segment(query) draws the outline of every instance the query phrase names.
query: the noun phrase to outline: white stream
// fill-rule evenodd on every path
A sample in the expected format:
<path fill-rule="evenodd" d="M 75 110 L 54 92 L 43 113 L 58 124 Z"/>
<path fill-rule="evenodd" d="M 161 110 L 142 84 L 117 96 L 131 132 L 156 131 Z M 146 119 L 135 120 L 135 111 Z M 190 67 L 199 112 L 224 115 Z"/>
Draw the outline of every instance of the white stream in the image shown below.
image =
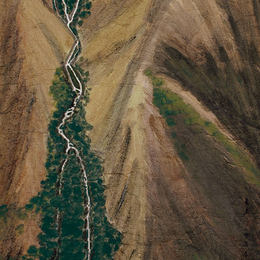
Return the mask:
<path fill-rule="evenodd" d="M 85 167 L 81 156 L 80 155 L 79 151 L 72 142 L 65 134 L 63 129 L 66 123 L 67 119 L 71 118 L 74 115 L 75 111 L 83 92 L 83 87 L 81 82 L 74 70 L 71 64 L 75 61 L 76 55 L 79 49 L 79 43 L 80 45 L 79 39 L 74 33 L 70 26 L 73 21 L 79 5 L 80 0 L 77 0 L 76 4 L 71 14 L 68 14 L 67 6 L 64 0 L 62 0 L 64 6 L 65 18 L 63 20 L 70 31 L 72 33 L 75 40 L 74 44 L 66 60 L 65 65 L 65 69 L 73 91 L 76 93 L 76 97 L 74 99 L 73 104 L 65 113 L 62 121 L 57 128 L 59 135 L 65 140 L 67 144 L 66 153 L 67 157 L 63 163 L 61 168 L 60 175 L 59 195 L 61 194 L 62 178 L 65 167 L 68 160 L 68 154 L 70 150 L 74 151 L 77 158 L 79 160 L 83 175 L 83 177 L 87 202 L 86 209 L 87 207 L 87 214 L 85 217 L 85 222 L 87 223 L 85 231 L 87 232 L 87 252 L 85 255 L 84 260 L 90 260 L 91 248 L 91 242 L 90 238 L 91 234 L 90 229 L 90 217 L 91 203 L 89 193 L 88 184 L 88 180 Z M 78 87 L 76 87 L 70 75 L 70 71 L 71 71 L 78 84 Z M 58 212 L 57 220 L 61 214 Z M 56 0 L 53 1 L 56 6 Z M 56 9 L 57 13 L 59 12 L 57 8 Z"/>

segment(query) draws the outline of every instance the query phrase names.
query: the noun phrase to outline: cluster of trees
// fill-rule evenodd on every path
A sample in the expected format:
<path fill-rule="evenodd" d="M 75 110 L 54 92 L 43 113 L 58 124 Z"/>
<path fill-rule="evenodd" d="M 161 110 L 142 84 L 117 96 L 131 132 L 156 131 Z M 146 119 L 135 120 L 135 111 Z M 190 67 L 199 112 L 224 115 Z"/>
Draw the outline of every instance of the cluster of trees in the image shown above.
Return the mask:
<path fill-rule="evenodd" d="M 60 229 L 59 254 L 59 259 L 63 260 L 70 259 L 74 259 L 79 260 L 84 259 L 84 254 L 86 254 L 86 234 L 84 230 L 85 222 L 84 218 L 87 213 L 85 210 L 85 192 L 82 171 L 79 163 L 73 151 L 69 156 L 69 159 L 63 174 L 62 187 L 62 195 L 60 199 L 59 205 L 59 209 L 61 213 Z"/>
<path fill-rule="evenodd" d="M 7 225 L 8 227 L 8 222 L 12 219 L 16 219 L 17 222 L 25 220 L 27 217 L 27 211 L 25 208 L 19 207 L 18 208 L 16 204 L 10 204 L 8 205 L 4 204 L 0 206 L 0 229 L 1 231 L 5 229 L 1 229 L 3 225 L 4 226 Z M 22 228 L 23 224 L 19 224 L 16 228 L 16 230 L 20 230 L 21 231 L 21 226 Z M 18 233 L 22 233 L 23 232 L 20 232 Z"/>
<path fill-rule="evenodd" d="M 68 136 L 73 137 L 73 142 L 80 152 L 87 171 L 89 183 L 89 191 L 91 199 L 91 209 L 90 222 L 91 230 L 92 252 L 91 259 L 95 259 L 99 260 L 106 259 L 111 259 L 116 250 L 118 250 L 121 240 L 121 234 L 116 230 L 112 226 L 107 219 L 105 205 L 105 196 L 104 194 L 105 188 L 103 184 L 103 170 L 101 161 L 91 150 L 91 140 L 86 134 L 86 130 L 91 130 L 92 126 L 84 120 L 86 118 L 84 105 L 88 101 L 82 99 L 77 109 L 77 112 L 66 125 L 65 134 Z M 78 71 L 86 80 L 89 74 L 82 71 Z M 89 91 L 85 90 L 87 97 Z"/>
<path fill-rule="evenodd" d="M 65 112 L 71 105 L 75 96 L 67 82 L 63 71 L 60 67 L 56 72 L 53 84 L 50 89 L 56 104 L 56 110 L 49 125 L 48 154 L 46 163 L 47 177 L 42 183 L 42 191 L 25 206 L 27 210 L 34 210 L 41 213 L 41 233 L 38 235 L 40 247 L 32 246 L 29 249 L 27 254 L 23 259 L 50 259 L 54 258 L 63 260 L 70 259 L 82 260 L 87 252 L 87 234 L 85 226 L 86 222 L 85 217 L 87 213 L 86 202 L 87 202 L 81 166 L 73 150 L 69 153 L 67 162 L 62 177 L 58 173 L 60 172 L 62 164 L 66 158 L 65 150 L 67 145 L 57 132 L 57 128 Z M 91 230 L 91 246 L 92 250 L 91 259 L 112 259 L 112 256 L 119 247 L 121 240 L 121 234 L 116 230 L 112 226 L 106 218 L 104 188 L 102 176 L 103 170 L 101 161 L 91 150 L 91 140 L 86 134 L 86 130 L 90 130 L 93 127 L 87 123 L 85 119 L 85 111 L 84 106 L 86 102 L 82 97 L 73 117 L 69 119 L 64 129 L 65 134 L 70 137 L 72 141 L 79 151 L 85 165 L 89 181 L 89 192 L 91 199 L 90 224 Z M 85 78 L 89 75 L 81 71 L 76 72 Z"/>
<path fill-rule="evenodd" d="M 76 12 L 73 23 L 72 22 L 72 27 L 76 28 L 76 25 L 82 26 L 83 22 L 84 19 L 86 18 L 91 14 L 90 10 L 92 6 L 92 5 L 91 1 L 87 0 L 80 0 L 77 12 Z M 63 0 L 56 0 L 56 3 L 58 10 L 57 10 L 62 17 L 65 17 L 64 8 L 62 1 Z M 74 9 L 77 0 L 65 0 L 68 9 L 68 13 L 71 13 Z"/>
<path fill-rule="evenodd" d="M 41 211 L 41 232 L 38 237 L 40 246 L 40 248 L 36 248 L 35 246 L 31 246 L 28 251 L 28 256 L 23 257 L 26 259 L 33 259 L 37 257 L 40 259 L 49 259 L 57 255 L 59 246 L 59 234 L 57 216 L 61 203 L 61 199 L 58 195 L 59 172 L 62 163 L 66 158 L 65 150 L 66 148 L 66 143 L 63 139 L 57 132 L 57 128 L 65 111 L 70 107 L 74 96 L 74 94 L 70 86 L 66 83 L 65 76 L 61 68 L 56 70 L 56 71 L 53 83 L 49 90 L 53 96 L 55 102 L 56 110 L 53 114 L 53 117 L 49 124 L 48 151 L 48 157 L 45 166 L 47 170 L 47 178 L 42 183 L 42 190 L 36 197 L 32 198 L 30 202 L 25 208 L 34 209 L 38 212 Z"/>

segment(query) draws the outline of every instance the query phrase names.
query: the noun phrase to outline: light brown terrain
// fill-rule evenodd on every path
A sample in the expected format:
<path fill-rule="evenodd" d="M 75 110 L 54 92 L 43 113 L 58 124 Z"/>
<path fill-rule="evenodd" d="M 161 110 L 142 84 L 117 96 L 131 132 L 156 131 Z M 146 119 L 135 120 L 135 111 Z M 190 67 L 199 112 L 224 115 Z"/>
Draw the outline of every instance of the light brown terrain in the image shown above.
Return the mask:
<path fill-rule="evenodd" d="M 229 153 L 212 138 L 204 133 L 198 133 L 178 123 L 176 131 L 186 145 L 190 159 L 187 163 L 181 160 L 173 143 L 168 126 L 153 104 L 153 86 L 143 71 L 149 68 L 156 74 L 164 78 L 168 88 L 178 94 L 204 118 L 215 123 L 223 133 L 245 148 L 254 162 L 259 163 L 260 139 L 259 128 L 259 69 L 259 1 L 249 0 L 95 0 L 89 17 L 79 31 L 83 47 L 81 64 L 90 74 L 90 101 L 86 108 L 88 121 L 94 128 L 89 134 L 92 140 L 92 147 L 104 161 L 104 175 L 107 199 L 106 204 L 108 218 L 123 235 L 123 242 L 115 256 L 116 260 L 133 259 L 157 260 L 188 259 L 260 259 L 259 187 L 247 182 L 245 178 L 245 169 L 235 164 Z M 46 155 L 47 126 L 53 104 L 48 93 L 54 70 L 59 66 L 73 42 L 61 21 L 50 11 L 51 1 L 29 0 L 22 1 L 10 0 L 0 4 L 1 83 L 0 102 L 0 196 L 0 204 L 13 203 L 24 204 L 40 190 L 40 182 L 45 176 L 44 164 Z M 38 229 L 32 216 L 21 236 L 15 234 L 16 224 L 11 223 L 8 232 L 0 233 L 0 252 L 6 255 L 17 256 L 36 240 Z"/>
<path fill-rule="evenodd" d="M 49 92 L 49 87 L 52 81 L 54 72 L 63 60 L 72 45 L 73 40 L 59 19 L 45 8 L 41 0 L 28 0 L 22 1 L 13 0 L 9 1 L 1 1 L 0 6 L 0 83 L 1 87 L 0 92 L 0 177 L 0 204 L 15 204 L 22 206 L 40 190 L 40 182 L 45 176 L 46 144 L 48 133 L 47 125 L 50 118 L 53 104 Z M 24 234 L 16 236 L 14 231 L 19 223 L 15 218 L 6 229 L 1 226 L 0 237 L 0 253 L 6 255 L 17 255 L 34 242 L 39 231 L 35 221 L 29 219 L 24 228 Z"/>
<path fill-rule="evenodd" d="M 186 137 L 190 139 L 194 162 L 184 166 L 177 154 L 168 135 L 165 124 L 152 103 L 152 86 L 142 72 L 148 67 L 166 76 L 169 87 L 195 108 L 204 118 L 217 124 L 226 135 L 240 143 L 243 137 L 239 135 L 239 127 L 230 133 L 231 121 L 220 117 L 227 112 L 224 106 L 217 116 L 204 107 L 209 105 L 200 96 L 194 97 L 178 77 L 170 78 L 167 63 L 170 58 L 169 54 L 164 54 L 166 44 L 176 49 L 199 66 L 206 63 L 209 52 L 220 71 L 226 64 L 218 58 L 219 46 L 224 46 L 231 63 L 235 70 L 248 66 L 241 53 L 245 43 L 250 42 L 259 48 L 259 37 L 257 27 L 257 3 L 253 1 L 233 1 L 226 5 L 223 1 L 138 1 L 95 1 L 93 7 L 91 16 L 82 31 L 84 42 L 83 56 L 86 60 L 85 64 L 90 73 L 89 87 L 92 88 L 90 102 L 87 107 L 87 119 L 95 128 L 90 134 L 95 148 L 105 160 L 105 178 L 107 186 L 107 203 L 108 215 L 124 236 L 123 244 L 114 259 L 257 259 L 259 238 L 259 224 L 256 219 L 259 214 L 259 192 L 254 191 L 243 179 L 243 170 L 232 165 L 230 156 L 207 137 L 197 136 L 197 140 L 186 131 Z M 228 95 L 239 99 L 244 113 L 249 115 L 250 107 L 255 109 L 253 113 L 260 113 L 255 99 L 251 100 L 245 96 L 241 87 L 236 97 L 233 89 Z M 230 19 L 239 20 L 237 30 L 243 31 L 243 43 L 239 43 L 231 25 Z M 248 197 L 252 208 L 249 214 L 242 212 L 247 212 Z M 228 19 L 227 10 L 233 12 Z M 173 82 L 179 86 L 177 90 Z M 254 102 L 255 106 L 247 103 Z"/>

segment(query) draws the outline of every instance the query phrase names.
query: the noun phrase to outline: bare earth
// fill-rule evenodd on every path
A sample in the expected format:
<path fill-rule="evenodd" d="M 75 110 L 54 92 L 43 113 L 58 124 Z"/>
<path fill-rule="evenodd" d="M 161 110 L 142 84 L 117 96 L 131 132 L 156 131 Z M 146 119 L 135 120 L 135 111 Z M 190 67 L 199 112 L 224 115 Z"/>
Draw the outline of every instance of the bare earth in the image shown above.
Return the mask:
<path fill-rule="evenodd" d="M 95 0 L 89 17 L 80 29 L 80 36 L 83 44 L 81 65 L 90 72 L 90 102 L 86 108 L 88 122 L 95 127 L 89 132 L 94 150 L 104 161 L 106 192 L 107 199 L 106 203 L 108 218 L 123 235 L 123 242 L 115 256 L 115 260 L 222 259 L 259 259 L 259 187 L 249 184 L 243 176 L 244 169 L 235 165 L 227 151 L 210 137 L 202 133 L 197 134 L 184 127 L 177 129 L 186 142 L 191 159 L 187 162 L 182 161 L 171 138 L 169 128 L 153 103 L 153 86 L 143 72 L 147 67 L 165 80 L 166 86 L 194 108 L 203 118 L 216 124 L 226 136 L 244 147 L 256 161 L 259 127 L 253 123 L 242 122 L 236 125 L 226 114 L 230 114 L 237 118 L 258 116 L 254 73 L 247 69 L 255 66 L 243 52 L 249 53 L 249 45 L 260 49 L 258 27 L 259 19 L 255 11 L 259 6 L 256 1 L 238 0 L 227 2 L 220 0 Z M 45 176 L 47 127 L 53 107 L 49 91 L 54 72 L 72 45 L 72 40 L 64 25 L 51 11 L 51 1 L 31 0 L 11 0 L 0 3 L 0 82 L 1 86 L 0 95 L 0 204 L 13 203 L 23 205 L 40 190 L 40 182 Z M 29 245 L 37 243 L 37 217 L 32 216 L 28 219 L 23 235 L 17 235 L 14 229 L 18 223 L 12 223 L 4 232 L 0 231 L 0 254 L 16 256 L 26 251 Z M 218 77 L 223 72 L 223 82 L 231 69 L 237 72 L 243 71 L 245 79 L 249 78 L 248 88 L 236 88 L 219 94 Z M 203 95 L 205 88 L 200 88 L 201 83 L 198 79 L 209 74 L 207 60 L 210 55 L 216 80 L 208 83 L 227 103 L 213 102 L 206 99 L 210 94 Z M 193 74 L 192 80 L 187 83 L 178 71 L 181 65 L 188 74 Z M 222 47 L 229 61 L 223 61 L 219 54 Z M 231 114 L 232 104 L 237 105 Z M 234 83 L 228 81 L 226 88 Z M 229 100 L 234 92 L 234 100 Z M 251 137 L 256 146 L 251 145 Z"/>

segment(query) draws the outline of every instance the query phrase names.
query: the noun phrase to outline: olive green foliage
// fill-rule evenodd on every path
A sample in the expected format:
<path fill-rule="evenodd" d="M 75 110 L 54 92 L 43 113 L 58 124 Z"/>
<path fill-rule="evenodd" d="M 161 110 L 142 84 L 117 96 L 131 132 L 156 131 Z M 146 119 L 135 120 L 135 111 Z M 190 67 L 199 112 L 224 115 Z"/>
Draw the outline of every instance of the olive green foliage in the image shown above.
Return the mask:
<path fill-rule="evenodd" d="M 164 83 L 163 79 L 156 77 L 155 77 L 150 69 L 146 69 L 144 72 L 144 73 L 151 81 L 154 87 L 159 87 L 163 85 Z"/>
<path fill-rule="evenodd" d="M 10 230 L 15 230 L 16 236 L 18 236 L 22 234 L 24 230 L 24 220 L 27 219 L 27 211 L 23 208 L 17 207 L 17 205 L 15 204 L 11 204 L 7 205 L 1 205 L 0 208 L 0 241 L 6 241 L 7 238 L 10 238 Z M 1 260 L 1 255 L 0 258 Z"/>
<path fill-rule="evenodd" d="M 193 255 L 191 260 L 207 260 L 207 259 L 203 257 L 198 255 L 198 254 L 194 255 Z"/>
<path fill-rule="evenodd" d="M 83 24 L 83 20 L 80 20 L 78 23 L 79 26 L 82 26 Z"/>
<path fill-rule="evenodd" d="M 159 109 L 160 110 L 160 114 L 165 118 L 167 123 L 170 127 L 174 127 L 176 125 L 175 118 L 177 115 L 183 113 L 183 109 L 180 107 L 175 105 L 177 104 L 179 100 L 178 99 L 174 94 L 170 92 L 168 94 L 167 90 L 155 87 L 154 89 L 153 96 L 154 94 L 153 102 Z M 174 139 L 175 148 L 176 148 L 178 154 L 182 160 L 189 160 L 189 158 L 186 152 L 185 146 L 186 145 L 179 142 L 176 134 L 173 130 L 172 136 Z"/>
<path fill-rule="evenodd" d="M 85 217 L 87 213 L 86 204 L 87 201 L 81 166 L 73 150 L 69 152 L 68 159 L 62 176 L 59 174 L 62 164 L 66 158 L 65 150 L 67 145 L 57 132 L 57 128 L 66 110 L 72 105 L 75 95 L 67 83 L 63 70 L 59 67 L 56 71 L 53 83 L 50 89 L 55 101 L 56 110 L 53 114 L 53 117 L 49 124 L 48 152 L 48 156 L 46 164 L 47 174 L 46 180 L 42 181 L 42 191 L 25 206 L 27 210 L 33 209 L 41 212 L 42 219 L 41 224 L 41 233 L 38 235 L 40 247 L 31 246 L 28 251 L 27 255 L 24 259 L 36 258 L 43 259 L 50 259 L 55 256 L 61 259 L 83 259 L 86 253 L 87 237 Z M 121 234 L 113 228 L 106 218 L 105 209 L 105 199 L 104 192 L 105 188 L 102 183 L 102 176 L 103 170 L 100 159 L 91 151 L 90 140 L 85 131 L 93 128 L 85 121 L 85 111 L 84 107 L 88 100 L 88 93 L 85 89 L 85 98 L 81 99 L 72 118 L 67 121 L 64 131 L 79 151 L 85 165 L 89 181 L 89 194 L 91 198 L 91 211 L 90 217 L 92 254 L 91 259 L 112 259 L 113 255 L 118 248 L 121 240 Z M 77 70 L 77 74 L 82 76 L 81 79 L 83 84 L 83 79 L 87 80 L 88 74 L 82 71 Z M 57 194 L 60 189 L 61 195 Z"/>
<path fill-rule="evenodd" d="M 27 213 L 25 209 L 23 208 L 18 207 L 14 204 L 9 204 L 11 205 L 1 205 L 0 208 L 0 222 L 3 221 L 6 223 L 8 219 L 12 218 L 16 218 L 18 220 L 25 220 L 27 217 Z"/>
<path fill-rule="evenodd" d="M 178 95 L 165 88 L 158 87 L 153 83 L 154 87 L 153 96 L 153 102 L 159 109 L 160 113 L 166 120 L 167 124 L 171 127 L 172 131 L 172 135 L 176 149 L 179 155 L 182 160 L 189 160 L 185 147 L 185 145 L 178 142 L 178 137 L 174 131 L 174 127 L 176 124 L 176 120 L 182 120 L 186 127 L 195 126 L 197 128 L 205 131 L 211 136 L 219 143 L 224 146 L 226 150 L 232 157 L 235 163 L 240 166 L 244 168 L 247 174 L 246 175 L 247 180 L 255 184 L 260 185 L 259 179 L 260 175 L 259 171 L 251 159 L 245 151 L 237 145 L 231 141 L 224 135 L 218 130 L 217 126 L 212 123 L 201 118 L 199 114 L 189 105 L 185 103 Z M 161 79 L 155 77 L 150 70 L 146 70 L 145 73 L 154 83 Z"/>
<path fill-rule="evenodd" d="M 259 55 L 253 42 L 247 41 L 243 38 L 243 33 L 239 32 L 239 27 L 230 13 L 229 18 L 230 25 L 233 29 L 235 39 L 238 45 L 238 52 L 242 61 L 241 65 L 238 69 L 223 46 L 216 42 L 219 47 L 219 51 L 216 51 L 214 58 L 207 50 L 202 51 L 205 60 L 202 62 L 195 62 L 190 58 L 187 57 L 178 50 L 164 44 L 165 55 L 166 59 L 156 59 L 163 62 L 157 66 L 163 68 L 163 72 L 172 78 L 178 80 L 186 90 L 190 91 L 212 111 L 214 112 L 221 121 L 235 137 L 241 140 L 255 157 L 255 161 L 260 165 L 260 137 L 259 133 L 260 125 L 259 100 L 260 94 L 259 82 L 260 78 L 259 63 Z M 219 60 L 222 62 L 220 66 Z"/>
<path fill-rule="evenodd" d="M 24 224 L 19 224 L 15 229 L 18 235 L 22 234 L 24 231 Z"/>
<path fill-rule="evenodd" d="M 8 257 L 8 260 L 17 260 L 17 258 L 15 257 Z M 0 255 L 0 260 L 6 260 L 6 257 L 4 257 Z"/>

